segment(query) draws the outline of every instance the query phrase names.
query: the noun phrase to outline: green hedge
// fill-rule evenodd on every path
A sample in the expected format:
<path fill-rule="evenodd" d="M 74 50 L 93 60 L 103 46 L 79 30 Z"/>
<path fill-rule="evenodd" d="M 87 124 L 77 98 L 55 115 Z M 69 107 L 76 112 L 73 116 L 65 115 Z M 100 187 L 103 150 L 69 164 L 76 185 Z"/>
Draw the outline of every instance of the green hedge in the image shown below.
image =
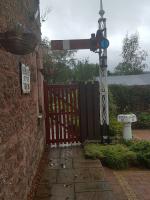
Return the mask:
<path fill-rule="evenodd" d="M 120 144 L 114 145 L 109 145 L 105 146 L 98 144 L 86 144 L 84 147 L 85 156 L 88 158 L 90 158 L 94 159 L 99 158 L 102 162 L 103 163 L 107 166 L 114 169 L 124 169 L 128 168 L 128 166 L 132 163 L 136 161 L 136 153 L 133 153 L 135 152 L 129 150 L 126 146 Z"/>
<path fill-rule="evenodd" d="M 150 87 L 148 86 L 130 86 L 116 85 L 112 85 L 108 87 L 110 88 L 109 89 L 112 94 L 117 106 L 117 113 L 128 112 L 126 113 L 131 112 L 135 113 L 140 112 L 144 112 L 150 109 Z"/>
<path fill-rule="evenodd" d="M 99 158 L 102 162 L 102 163 L 111 168 L 116 169 L 125 169 L 132 165 L 135 166 L 142 166 L 148 168 L 150 168 L 150 141 L 129 141 L 127 142 L 123 142 L 123 144 L 111 145 L 103 145 L 99 144 L 89 143 L 84 146 L 84 149 L 85 157 L 93 159 Z"/>
<path fill-rule="evenodd" d="M 138 141 L 140 142 L 135 142 L 130 145 L 129 148 L 132 151 L 136 153 L 137 157 L 138 164 L 145 167 L 150 168 L 150 142 L 148 141 Z"/>
<path fill-rule="evenodd" d="M 143 129 L 141 128 L 145 129 L 149 129 L 150 127 L 150 113 L 146 112 L 141 112 L 143 113 L 137 113 L 137 116 L 138 120 L 134 126 L 136 128 L 138 128 Z"/>
<path fill-rule="evenodd" d="M 110 104 L 115 103 L 116 107 L 115 106 L 115 113 L 114 111 L 112 112 L 117 114 L 116 115 L 124 113 L 133 113 L 137 115 L 138 120 L 137 122 L 133 124 L 133 128 L 137 128 L 148 129 L 150 128 L 150 87 L 148 86 L 131 86 L 115 85 L 111 85 L 110 87 L 109 85 L 110 97 L 113 96 L 113 100 L 114 101 L 110 101 Z M 112 106 L 111 104 L 110 108 L 113 107 L 114 109 L 114 105 Z M 112 110 L 111 108 L 110 111 Z"/>

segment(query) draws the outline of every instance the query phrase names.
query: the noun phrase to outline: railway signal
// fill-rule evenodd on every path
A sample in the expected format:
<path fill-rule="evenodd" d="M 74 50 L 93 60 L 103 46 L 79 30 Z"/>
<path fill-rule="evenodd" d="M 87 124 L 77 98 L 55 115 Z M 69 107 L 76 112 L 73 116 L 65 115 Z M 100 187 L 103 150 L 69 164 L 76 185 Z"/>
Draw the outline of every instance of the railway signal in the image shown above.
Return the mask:
<path fill-rule="evenodd" d="M 99 13 L 100 17 L 98 21 L 98 29 L 96 33 L 92 33 L 90 39 L 67 40 L 52 40 L 51 43 L 51 49 L 54 50 L 66 50 L 85 49 L 89 49 L 99 55 L 99 84 L 100 92 L 99 90 L 100 96 L 100 123 L 103 136 L 102 138 L 102 142 L 109 142 L 109 119 L 108 98 L 108 94 L 107 73 L 107 49 L 109 46 L 109 41 L 107 38 L 106 18 L 104 18 L 105 11 L 103 9 L 103 4 L 102 0 L 100 0 L 100 9 Z"/>

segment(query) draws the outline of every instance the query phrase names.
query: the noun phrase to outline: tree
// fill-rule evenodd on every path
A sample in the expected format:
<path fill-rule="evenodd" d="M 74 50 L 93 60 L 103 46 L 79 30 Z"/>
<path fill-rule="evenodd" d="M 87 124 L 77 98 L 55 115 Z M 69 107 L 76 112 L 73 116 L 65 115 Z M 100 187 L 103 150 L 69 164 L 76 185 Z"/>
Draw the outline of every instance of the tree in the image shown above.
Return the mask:
<path fill-rule="evenodd" d="M 89 63 L 88 59 L 84 59 L 86 60 L 78 61 L 77 62 L 74 66 L 73 72 L 73 76 L 75 81 L 82 81 L 95 80 L 93 79 L 99 75 L 99 66 L 97 64 L 93 64 Z"/>
<path fill-rule="evenodd" d="M 115 74 L 124 75 L 134 74 L 138 74 L 142 73 L 147 66 L 145 62 L 146 61 L 147 53 L 144 49 L 143 51 L 139 45 L 139 35 L 136 33 L 129 36 L 128 34 L 127 34 L 123 41 L 122 54 L 122 62 L 118 64 L 118 65 L 115 69 Z"/>
<path fill-rule="evenodd" d="M 52 84 L 57 83 L 64 83 L 72 80 L 72 69 L 71 69 L 74 65 L 75 61 L 74 59 L 74 55 L 75 51 L 64 51 L 66 50 L 60 51 L 52 51 L 50 47 L 51 45 L 49 40 L 45 39 L 42 41 L 43 57 L 43 65 L 44 71 L 43 69 L 44 78 L 47 82 Z"/>

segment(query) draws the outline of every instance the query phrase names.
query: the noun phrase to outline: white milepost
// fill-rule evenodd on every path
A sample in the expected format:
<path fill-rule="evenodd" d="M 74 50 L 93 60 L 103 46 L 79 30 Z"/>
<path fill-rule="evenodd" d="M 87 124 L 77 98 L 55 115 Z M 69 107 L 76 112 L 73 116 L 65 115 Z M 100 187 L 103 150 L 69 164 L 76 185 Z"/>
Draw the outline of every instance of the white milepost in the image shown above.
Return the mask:
<path fill-rule="evenodd" d="M 118 114 L 117 120 L 120 122 L 124 123 L 123 132 L 123 139 L 127 140 L 131 140 L 133 139 L 131 125 L 132 123 L 137 121 L 137 118 L 135 114 L 120 114 L 119 116 Z"/>

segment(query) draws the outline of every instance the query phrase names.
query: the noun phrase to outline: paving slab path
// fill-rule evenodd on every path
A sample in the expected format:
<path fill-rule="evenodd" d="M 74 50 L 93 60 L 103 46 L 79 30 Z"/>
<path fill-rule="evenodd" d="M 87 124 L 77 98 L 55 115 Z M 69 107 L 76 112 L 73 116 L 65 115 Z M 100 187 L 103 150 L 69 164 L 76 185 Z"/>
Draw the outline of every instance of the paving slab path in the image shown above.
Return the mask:
<path fill-rule="evenodd" d="M 115 198 L 111 188 L 109 182 L 105 180 L 104 174 L 104 170 L 99 160 L 88 160 L 84 158 L 83 151 L 81 147 L 69 147 L 67 148 L 54 148 L 49 150 L 48 156 L 48 160 L 43 171 L 42 176 L 40 181 L 35 195 L 34 200 L 118 200 Z"/>

